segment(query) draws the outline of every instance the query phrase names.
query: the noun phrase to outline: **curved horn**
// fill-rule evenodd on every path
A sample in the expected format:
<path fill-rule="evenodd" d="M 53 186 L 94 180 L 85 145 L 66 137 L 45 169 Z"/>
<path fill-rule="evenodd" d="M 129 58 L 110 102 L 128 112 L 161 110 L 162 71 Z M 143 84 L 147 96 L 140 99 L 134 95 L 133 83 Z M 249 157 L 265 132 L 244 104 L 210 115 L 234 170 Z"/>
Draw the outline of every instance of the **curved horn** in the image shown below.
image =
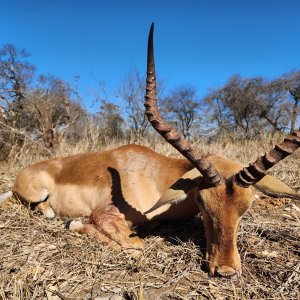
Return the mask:
<path fill-rule="evenodd" d="M 203 153 L 196 153 L 189 142 L 180 136 L 180 134 L 171 126 L 165 122 L 158 111 L 156 95 L 156 80 L 154 59 L 153 42 L 153 37 L 154 25 L 152 22 L 151 28 L 149 33 L 148 44 L 147 69 L 147 80 L 145 100 L 146 114 L 150 122 L 155 130 L 168 142 L 175 148 L 193 164 L 199 171 L 208 182 L 215 186 L 219 185 L 221 182 L 221 178 L 219 174 L 208 160 L 205 158 Z"/>
<path fill-rule="evenodd" d="M 235 179 L 237 184 L 245 188 L 249 187 L 249 186 L 254 184 L 261 180 L 266 174 L 265 172 L 276 164 L 283 159 L 291 154 L 295 151 L 300 147 L 300 130 L 298 130 L 293 132 L 292 136 L 285 139 L 281 144 L 275 145 L 275 147 L 264 155 L 258 158 L 255 162 L 244 168 L 235 175 Z"/>

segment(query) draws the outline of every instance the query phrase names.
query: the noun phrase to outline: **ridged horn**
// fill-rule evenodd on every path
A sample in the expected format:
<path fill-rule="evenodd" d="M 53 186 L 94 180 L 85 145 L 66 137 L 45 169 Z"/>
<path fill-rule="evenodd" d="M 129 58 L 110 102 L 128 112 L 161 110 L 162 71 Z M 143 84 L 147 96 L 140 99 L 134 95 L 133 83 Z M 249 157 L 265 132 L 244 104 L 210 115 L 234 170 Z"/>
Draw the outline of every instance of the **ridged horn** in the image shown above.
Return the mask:
<path fill-rule="evenodd" d="M 280 161 L 294 152 L 300 147 L 300 130 L 296 130 L 298 131 L 294 131 L 292 135 L 284 139 L 284 140 L 281 144 L 275 145 L 275 147 L 264 155 L 258 158 L 255 162 L 244 168 L 238 173 L 235 176 L 236 183 L 240 186 L 246 188 L 256 183 L 262 179 L 266 174 L 267 170 L 272 167 Z"/>
<path fill-rule="evenodd" d="M 175 129 L 164 121 L 158 110 L 156 94 L 156 81 L 154 57 L 153 44 L 153 40 L 154 24 L 152 23 L 149 34 L 148 43 L 147 66 L 147 79 L 145 100 L 146 114 L 153 127 L 161 136 L 184 156 L 196 167 L 203 176 L 205 180 L 214 186 L 218 186 L 221 182 L 221 178 L 219 174 L 208 160 L 204 156 L 204 154 L 200 152 L 196 153 L 196 152 L 188 141 L 182 137 Z"/>

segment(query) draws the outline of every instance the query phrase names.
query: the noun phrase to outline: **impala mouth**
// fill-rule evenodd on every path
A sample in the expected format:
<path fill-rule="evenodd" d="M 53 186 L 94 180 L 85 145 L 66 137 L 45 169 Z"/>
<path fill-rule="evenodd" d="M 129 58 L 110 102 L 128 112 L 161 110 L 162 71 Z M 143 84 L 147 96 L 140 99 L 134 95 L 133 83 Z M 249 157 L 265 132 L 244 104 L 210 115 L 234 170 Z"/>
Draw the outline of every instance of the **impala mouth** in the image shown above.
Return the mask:
<path fill-rule="evenodd" d="M 240 272 L 231 267 L 227 266 L 223 266 L 221 267 L 215 267 L 214 269 L 213 276 L 216 277 L 220 277 L 229 279 L 233 279 L 238 277 L 240 276 Z"/>

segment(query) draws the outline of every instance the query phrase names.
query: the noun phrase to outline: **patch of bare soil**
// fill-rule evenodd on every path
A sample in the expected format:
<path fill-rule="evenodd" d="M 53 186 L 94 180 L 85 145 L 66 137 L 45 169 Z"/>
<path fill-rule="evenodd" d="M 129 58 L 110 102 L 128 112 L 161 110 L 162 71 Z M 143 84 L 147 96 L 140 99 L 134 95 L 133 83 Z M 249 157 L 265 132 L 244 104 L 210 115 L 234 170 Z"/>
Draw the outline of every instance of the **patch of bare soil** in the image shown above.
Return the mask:
<path fill-rule="evenodd" d="M 70 232 L 64 228 L 64 224 L 60 219 L 46 220 L 37 213 L 24 206 L 15 199 L 11 199 L 0 207 L 0 299 L 112 299 L 116 300 L 127 299 L 276 299 L 300 299 L 300 204 L 295 201 L 284 199 L 263 198 L 256 201 L 251 209 L 244 217 L 239 234 L 238 241 L 243 267 L 243 276 L 234 280 L 218 278 L 209 278 L 206 271 L 204 257 L 205 243 L 203 226 L 199 217 L 187 222 L 175 223 L 164 223 L 148 232 L 144 230 L 140 234 L 144 236 L 146 243 L 145 251 L 139 259 L 134 259 L 124 253 L 115 252 L 84 235 Z M 14 175 L 6 171 L 1 174 L 0 192 L 4 192 L 11 184 Z"/>

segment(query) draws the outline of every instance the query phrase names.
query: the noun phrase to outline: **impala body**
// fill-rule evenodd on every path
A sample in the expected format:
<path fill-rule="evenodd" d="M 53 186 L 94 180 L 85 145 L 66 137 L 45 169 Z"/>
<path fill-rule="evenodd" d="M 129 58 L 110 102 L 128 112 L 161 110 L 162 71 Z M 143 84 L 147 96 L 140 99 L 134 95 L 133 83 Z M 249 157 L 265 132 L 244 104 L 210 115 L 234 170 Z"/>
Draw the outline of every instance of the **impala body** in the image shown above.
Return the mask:
<path fill-rule="evenodd" d="M 161 155 L 146 147 L 134 145 L 128 145 L 110 151 L 82 154 L 45 161 L 26 168 L 18 174 L 13 190 L 16 195 L 28 203 L 36 203 L 38 208 L 48 217 L 59 216 L 63 218 L 90 217 L 90 221 L 87 225 L 77 221 L 70 222 L 70 229 L 90 234 L 102 242 L 109 244 L 113 247 L 119 249 L 123 248 L 134 255 L 139 253 L 143 246 L 143 241 L 137 237 L 132 237 L 132 226 L 142 225 L 154 220 L 180 220 L 190 218 L 201 211 L 204 223 L 207 243 L 207 258 L 211 275 L 229 276 L 241 273 L 241 265 L 236 243 L 237 232 L 241 218 L 251 205 L 256 192 L 252 186 L 246 189 L 230 183 L 230 178 L 244 166 L 217 154 L 209 154 L 205 157 L 210 160 L 216 169 L 228 183 L 217 187 L 209 186 L 199 172 L 189 160 L 172 158 Z M 279 180 L 267 175 L 254 186 L 268 195 L 300 199 L 299 195 Z"/>
<path fill-rule="evenodd" d="M 153 50 L 153 27 L 152 25 L 148 43 L 148 61 L 146 99 L 146 113 L 153 127 L 186 158 L 179 159 L 172 158 L 161 155 L 146 147 L 134 145 L 125 146 L 105 152 L 80 154 L 68 157 L 49 160 L 31 166 L 21 171 L 17 177 L 13 193 L 28 203 L 36 203 L 38 208 L 48 217 L 58 216 L 71 218 L 89 216 L 89 223 L 83 224 L 79 221 L 71 221 L 68 228 L 83 233 L 87 233 L 117 249 L 125 249 L 135 255 L 143 248 L 143 241 L 138 237 L 132 235 L 132 226 L 145 224 L 153 220 L 187 219 L 201 212 L 203 219 L 207 244 L 207 258 L 210 275 L 229 276 L 241 274 L 241 263 L 236 241 L 241 218 L 250 207 L 255 196 L 255 187 L 266 194 L 276 197 L 285 197 L 300 200 L 300 196 L 282 182 L 265 174 L 266 170 L 300 147 L 300 131 L 296 131 L 293 135 L 245 168 L 240 164 L 217 154 L 205 154 L 198 152 L 169 125 L 163 120 L 158 111 L 156 97 L 156 85 Z M 10 195 L 8 192 L 2 199 Z"/>
<path fill-rule="evenodd" d="M 184 174 L 194 167 L 191 163 L 183 159 L 176 159 L 163 156 L 146 147 L 135 145 L 127 145 L 110 151 L 80 154 L 68 157 L 53 159 L 36 164 L 22 170 L 17 177 L 13 191 L 22 199 L 31 203 L 46 202 L 56 214 L 62 217 L 71 217 L 90 216 L 95 208 L 101 209 L 114 204 L 127 216 L 127 220 L 137 224 L 143 224 L 158 213 L 151 213 L 145 217 L 143 213 L 153 207 L 165 191 Z"/>

